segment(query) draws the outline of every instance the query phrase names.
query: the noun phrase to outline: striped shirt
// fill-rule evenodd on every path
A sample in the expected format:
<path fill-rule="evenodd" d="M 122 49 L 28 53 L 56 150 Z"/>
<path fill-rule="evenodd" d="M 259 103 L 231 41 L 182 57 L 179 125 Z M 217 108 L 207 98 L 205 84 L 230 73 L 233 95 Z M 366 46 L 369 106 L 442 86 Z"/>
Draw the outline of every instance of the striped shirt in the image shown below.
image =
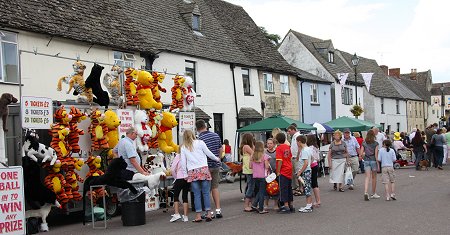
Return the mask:
<path fill-rule="evenodd" d="M 208 131 L 204 131 L 204 132 L 199 133 L 198 139 L 204 141 L 209 150 L 217 157 L 219 157 L 219 151 L 222 146 L 221 140 L 218 134 L 213 132 Z M 209 158 L 208 159 L 208 167 L 211 168 L 217 168 L 221 166 L 221 162 L 220 161 L 218 162 L 214 161 Z"/>

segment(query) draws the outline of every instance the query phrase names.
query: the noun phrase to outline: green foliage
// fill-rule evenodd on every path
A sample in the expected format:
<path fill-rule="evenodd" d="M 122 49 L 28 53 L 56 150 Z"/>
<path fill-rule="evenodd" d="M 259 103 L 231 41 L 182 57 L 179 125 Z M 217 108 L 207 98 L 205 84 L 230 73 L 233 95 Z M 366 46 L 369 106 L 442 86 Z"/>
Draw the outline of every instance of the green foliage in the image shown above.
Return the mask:
<path fill-rule="evenodd" d="M 356 104 L 356 105 L 353 106 L 350 110 L 350 111 L 357 119 L 364 111 L 361 106 Z"/>
<path fill-rule="evenodd" d="M 271 34 L 264 28 L 266 27 L 261 26 L 259 27 L 260 29 L 264 34 L 267 39 L 276 46 L 278 46 L 280 42 L 279 42 L 281 38 L 278 34 Z"/>

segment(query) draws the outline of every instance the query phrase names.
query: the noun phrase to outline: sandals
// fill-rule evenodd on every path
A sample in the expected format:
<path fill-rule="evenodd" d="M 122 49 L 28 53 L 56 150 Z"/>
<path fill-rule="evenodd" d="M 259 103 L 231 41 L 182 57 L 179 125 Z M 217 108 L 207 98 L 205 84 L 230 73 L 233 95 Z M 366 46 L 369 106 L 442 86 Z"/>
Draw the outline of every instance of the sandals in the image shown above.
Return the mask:
<path fill-rule="evenodd" d="M 295 196 L 302 196 L 302 193 L 298 191 L 296 191 L 292 194 Z"/>
<path fill-rule="evenodd" d="M 341 188 L 340 187 L 339 192 L 344 192 L 344 190 L 345 189 Z"/>
<path fill-rule="evenodd" d="M 250 208 L 246 208 L 242 211 L 247 212 L 252 212 L 255 210 L 252 208 L 248 209 Z"/>
<path fill-rule="evenodd" d="M 210 217 L 206 217 L 205 221 L 207 222 L 211 222 L 212 220 L 212 218 Z"/>
<path fill-rule="evenodd" d="M 261 210 L 263 211 L 258 211 L 259 214 L 263 214 L 270 213 L 266 210 Z"/>
<path fill-rule="evenodd" d="M 192 221 L 192 222 L 197 223 L 203 222 L 202 221 L 202 219 L 195 219 L 193 220 Z"/>

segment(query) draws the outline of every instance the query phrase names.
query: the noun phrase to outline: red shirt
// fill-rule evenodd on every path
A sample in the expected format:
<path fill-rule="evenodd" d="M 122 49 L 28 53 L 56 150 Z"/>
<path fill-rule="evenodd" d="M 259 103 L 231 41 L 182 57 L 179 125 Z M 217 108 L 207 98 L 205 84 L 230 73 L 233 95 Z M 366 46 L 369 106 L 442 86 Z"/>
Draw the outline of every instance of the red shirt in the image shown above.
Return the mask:
<path fill-rule="evenodd" d="M 281 167 L 280 174 L 290 179 L 292 178 L 292 164 L 291 160 L 292 156 L 290 149 L 290 146 L 286 144 L 279 144 L 281 145 L 277 146 L 276 150 L 277 170 L 278 168 L 278 164 L 281 164 Z"/>
<path fill-rule="evenodd" d="M 357 137 L 356 139 L 360 147 L 362 146 L 362 142 L 365 140 L 361 137 Z"/>
<path fill-rule="evenodd" d="M 231 146 L 229 145 L 225 145 L 225 154 L 231 154 Z"/>

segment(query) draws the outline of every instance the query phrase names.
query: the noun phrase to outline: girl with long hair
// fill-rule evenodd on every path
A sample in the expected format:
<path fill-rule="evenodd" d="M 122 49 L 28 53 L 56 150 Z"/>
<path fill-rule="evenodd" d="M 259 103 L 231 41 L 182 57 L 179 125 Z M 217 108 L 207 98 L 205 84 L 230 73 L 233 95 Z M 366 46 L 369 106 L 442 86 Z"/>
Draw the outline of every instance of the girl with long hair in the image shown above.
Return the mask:
<path fill-rule="evenodd" d="M 415 134 L 415 135 L 411 141 L 412 147 L 413 147 L 413 151 L 415 158 L 415 162 L 416 170 L 420 170 L 419 165 L 420 161 L 424 159 L 425 155 L 427 152 L 427 147 L 425 142 L 423 138 L 422 137 L 421 131 L 417 130 Z"/>
<path fill-rule="evenodd" d="M 252 209 L 257 209 L 260 214 L 268 213 L 268 211 L 264 209 L 264 198 L 266 194 L 266 183 L 265 178 L 268 167 L 269 169 L 269 164 L 268 160 L 269 158 L 264 152 L 264 144 L 261 140 L 255 143 L 255 149 L 252 157 L 250 163 L 250 167 L 253 171 L 252 177 L 254 182 L 253 186 L 258 189 L 253 193 L 257 196 L 253 203 Z M 254 189 L 251 190 L 254 191 Z"/>
<path fill-rule="evenodd" d="M 375 199 L 381 198 L 376 192 L 376 178 L 379 166 L 378 163 L 378 143 L 375 139 L 375 133 L 371 128 L 367 133 L 365 140 L 362 145 L 360 151 L 360 157 L 364 158 L 365 178 L 365 187 L 364 200 L 369 201 L 370 198 Z M 369 198 L 368 190 L 369 182 L 372 178 L 372 193 Z"/>
<path fill-rule="evenodd" d="M 313 190 L 315 201 L 313 204 L 314 207 L 320 207 L 321 202 L 320 199 L 320 190 L 318 184 L 318 178 L 319 166 L 318 162 L 320 161 L 320 152 L 318 148 L 317 141 L 317 139 L 315 135 L 309 134 L 311 135 L 307 135 L 306 145 L 311 149 L 312 153 L 312 157 L 310 166 L 312 171 L 311 172 L 311 186 Z"/>
<path fill-rule="evenodd" d="M 240 158 L 242 162 L 242 173 L 245 175 L 247 184 L 245 192 L 244 207 L 244 212 L 251 212 L 252 210 L 250 203 L 253 197 L 254 193 L 254 183 L 252 175 L 253 175 L 253 171 L 250 167 L 250 159 L 252 156 L 255 148 L 254 145 L 254 136 L 250 133 L 244 133 L 240 145 L 239 150 Z"/>

